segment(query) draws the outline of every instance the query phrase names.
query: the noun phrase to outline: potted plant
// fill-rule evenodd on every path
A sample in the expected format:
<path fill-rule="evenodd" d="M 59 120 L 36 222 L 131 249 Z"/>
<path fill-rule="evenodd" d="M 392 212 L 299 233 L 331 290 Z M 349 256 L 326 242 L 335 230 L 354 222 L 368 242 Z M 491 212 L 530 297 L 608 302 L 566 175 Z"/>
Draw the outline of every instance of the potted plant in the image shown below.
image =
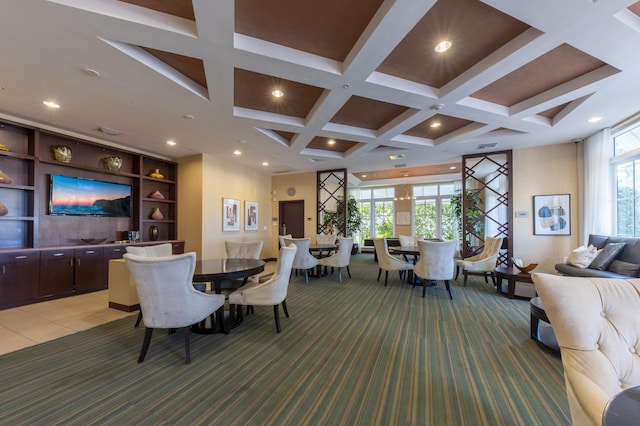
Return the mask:
<path fill-rule="evenodd" d="M 351 196 L 347 198 L 346 207 L 347 216 L 345 221 L 344 212 L 344 198 L 339 196 L 335 212 L 324 212 L 324 226 L 328 229 L 338 229 L 338 235 L 342 235 L 342 230 L 346 231 L 346 236 L 353 236 L 359 231 L 362 224 L 362 216 L 355 198 Z M 358 251 L 358 245 L 355 241 L 352 250 L 352 254 L 356 254 Z"/>
<path fill-rule="evenodd" d="M 483 235 L 484 227 L 484 221 L 483 200 L 479 191 L 470 189 L 467 189 L 464 196 L 464 201 L 462 191 L 458 190 L 451 198 L 450 202 L 452 206 L 454 215 L 457 221 L 457 229 L 459 237 L 465 241 L 461 241 L 461 254 L 468 255 L 472 251 L 469 239 L 469 235 Z M 463 201 L 464 203 L 466 224 L 466 233 L 463 229 Z"/>

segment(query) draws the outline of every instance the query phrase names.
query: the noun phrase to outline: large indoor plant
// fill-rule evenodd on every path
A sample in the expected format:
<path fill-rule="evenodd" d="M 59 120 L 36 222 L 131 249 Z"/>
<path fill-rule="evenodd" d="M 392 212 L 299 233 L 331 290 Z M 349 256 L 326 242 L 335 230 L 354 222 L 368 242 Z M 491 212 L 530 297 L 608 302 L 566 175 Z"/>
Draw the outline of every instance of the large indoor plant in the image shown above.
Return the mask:
<path fill-rule="evenodd" d="M 346 221 L 344 215 L 344 204 L 345 202 L 343 197 L 338 197 L 338 199 L 335 211 L 325 212 L 323 224 L 327 229 L 336 229 L 339 236 L 343 234 L 342 230 L 346 231 L 346 236 L 353 236 L 358 233 L 362 224 L 362 216 L 357 201 L 354 197 L 351 196 L 347 198 L 346 205 Z M 357 253 L 358 249 L 358 245 L 355 240 L 352 253 Z"/>

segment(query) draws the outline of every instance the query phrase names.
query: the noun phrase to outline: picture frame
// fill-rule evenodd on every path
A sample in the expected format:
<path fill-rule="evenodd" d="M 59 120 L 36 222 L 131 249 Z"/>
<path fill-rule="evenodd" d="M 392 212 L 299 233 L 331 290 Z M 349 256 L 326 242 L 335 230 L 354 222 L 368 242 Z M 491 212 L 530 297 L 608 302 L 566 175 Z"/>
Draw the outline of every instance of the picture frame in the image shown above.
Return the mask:
<path fill-rule="evenodd" d="M 570 194 L 553 194 L 549 195 L 539 195 L 533 196 L 534 235 L 549 235 L 554 236 L 567 235 L 571 235 L 571 223 Z"/>
<path fill-rule="evenodd" d="M 236 199 L 230 198 L 223 198 L 223 232 L 232 231 L 240 231 L 240 201 Z"/>
<path fill-rule="evenodd" d="M 245 210 L 244 229 L 247 231 L 258 231 L 258 209 L 259 207 L 257 202 L 249 201 L 245 201 Z"/>
<path fill-rule="evenodd" d="M 398 211 L 396 214 L 396 225 L 411 225 L 411 213 L 408 211 Z"/>

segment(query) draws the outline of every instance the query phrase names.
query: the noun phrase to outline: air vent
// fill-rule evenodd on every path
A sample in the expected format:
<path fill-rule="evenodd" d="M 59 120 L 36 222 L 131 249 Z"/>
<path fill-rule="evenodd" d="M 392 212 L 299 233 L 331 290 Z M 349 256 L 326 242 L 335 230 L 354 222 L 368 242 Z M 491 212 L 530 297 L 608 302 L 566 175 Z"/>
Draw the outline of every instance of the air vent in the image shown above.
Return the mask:
<path fill-rule="evenodd" d="M 484 149 L 493 148 L 497 146 L 499 144 L 496 142 L 492 143 L 487 143 L 479 144 L 477 148 L 478 149 Z"/>
<path fill-rule="evenodd" d="M 104 127 L 101 127 L 97 129 L 97 130 L 105 134 L 113 136 L 116 136 L 121 134 L 121 132 L 113 129 Z"/>
<path fill-rule="evenodd" d="M 402 163 L 400 164 L 394 164 L 394 168 L 403 168 L 407 166 L 407 164 L 406 163 Z"/>

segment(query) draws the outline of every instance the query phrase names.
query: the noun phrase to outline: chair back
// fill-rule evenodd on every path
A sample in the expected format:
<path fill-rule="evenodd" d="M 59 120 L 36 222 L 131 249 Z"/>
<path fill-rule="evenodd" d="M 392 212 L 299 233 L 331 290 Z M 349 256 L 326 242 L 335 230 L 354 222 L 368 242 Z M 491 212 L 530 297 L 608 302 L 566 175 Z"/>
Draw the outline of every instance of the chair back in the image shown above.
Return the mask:
<path fill-rule="evenodd" d="M 455 262 L 454 257 L 457 245 L 455 241 L 443 241 L 443 242 L 423 240 L 418 240 L 417 245 L 420 253 L 419 260 L 414 267 L 414 273 L 418 276 L 424 279 L 439 280 L 453 280 L 455 273 Z"/>
<path fill-rule="evenodd" d="M 502 245 L 503 237 L 491 237 L 487 236 L 485 238 L 483 250 L 480 254 L 480 259 L 477 260 L 482 260 L 494 257 L 497 259 L 500 249 Z"/>
<path fill-rule="evenodd" d="M 260 254 L 263 246 L 263 242 L 261 239 L 260 241 L 250 242 L 239 242 L 225 241 L 225 245 L 226 253 L 228 258 L 235 258 L 258 259 L 260 258 Z"/>
<path fill-rule="evenodd" d="M 333 234 L 317 234 L 316 239 L 316 244 L 335 244 L 336 242 L 337 235 L 332 233 Z"/>
<path fill-rule="evenodd" d="M 309 269 L 317 265 L 317 259 L 310 254 L 309 250 L 311 241 L 310 238 L 284 238 L 285 246 L 289 246 L 290 244 L 294 244 L 297 248 L 293 262 L 293 269 Z"/>
<path fill-rule="evenodd" d="M 398 238 L 399 242 L 401 246 L 415 246 L 416 244 L 417 239 L 413 236 L 399 235 Z"/>
<path fill-rule="evenodd" d="M 324 259 L 321 259 L 321 263 L 324 265 L 334 267 L 342 267 L 349 266 L 353 244 L 354 239 L 351 237 L 348 238 L 344 237 L 340 237 L 338 244 L 338 251 L 334 254 Z"/>
<path fill-rule="evenodd" d="M 133 254 L 138 256 L 151 257 L 161 257 L 172 256 L 172 243 L 164 243 L 156 245 L 148 246 L 128 246 L 125 248 L 127 253 Z"/>
<path fill-rule="evenodd" d="M 382 269 L 390 269 L 392 266 L 392 262 L 396 259 L 391 256 L 388 251 L 388 246 L 386 238 L 374 238 L 373 240 L 376 253 L 378 260 L 379 267 Z"/>
<path fill-rule="evenodd" d="M 605 406 L 610 398 L 620 391 L 640 384 L 640 358 L 638 354 L 638 343 L 640 339 L 640 279 L 616 279 L 575 277 L 536 273 L 532 275 L 536 291 L 539 295 L 560 347 L 571 416 L 573 425 L 600 424 Z"/>
<path fill-rule="evenodd" d="M 280 235 L 278 236 L 279 242 L 280 247 L 285 247 L 286 245 L 284 240 L 286 239 L 284 238 L 292 238 L 292 234 L 288 234 L 284 235 Z"/>
<path fill-rule="evenodd" d="M 185 327 L 196 323 L 203 318 L 199 308 L 198 291 L 192 286 L 192 280 L 195 268 L 196 254 L 192 252 L 168 257 L 152 257 L 140 256 L 128 253 L 124 255 L 125 262 L 136 285 L 141 308 L 144 318 L 145 327 L 154 328 L 176 328 Z"/>

